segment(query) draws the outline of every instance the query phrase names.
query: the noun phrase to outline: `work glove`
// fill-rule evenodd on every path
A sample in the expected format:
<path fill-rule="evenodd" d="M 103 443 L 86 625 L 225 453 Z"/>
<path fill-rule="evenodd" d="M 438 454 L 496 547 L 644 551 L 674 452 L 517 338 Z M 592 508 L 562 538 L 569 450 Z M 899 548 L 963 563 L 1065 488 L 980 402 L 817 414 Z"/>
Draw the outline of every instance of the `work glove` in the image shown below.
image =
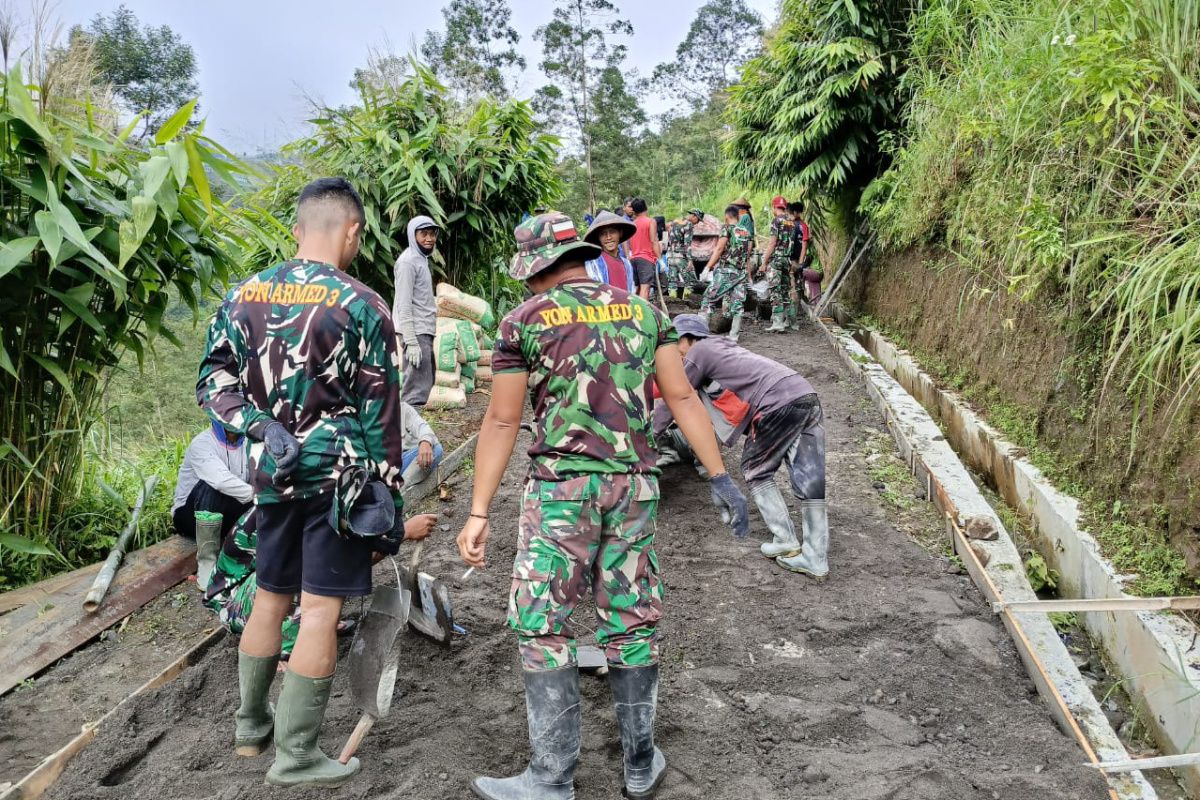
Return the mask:
<path fill-rule="evenodd" d="M 418 340 L 414 339 L 411 343 L 406 341 L 404 348 L 404 353 L 406 361 L 414 370 L 419 368 L 422 362 L 422 354 Z"/>
<path fill-rule="evenodd" d="M 723 523 L 731 525 L 735 538 L 742 539 L 747 537 L 749 533 L 748 508 L 746 499 L 728 474 L 724 473 L 711 479 L 710 484 L 713 505 L 719 510 Z"/>
<path fill-rule="evenodd" d="M 276 466 L 273 479 L 276 484 L 282 483 L 290 476 L 298 462 L 300 453 L 300 443 L 279 421 L 273 421 L 267 425 L 263 432 L 262 440 L 268 453 L 274 461 Z"/>

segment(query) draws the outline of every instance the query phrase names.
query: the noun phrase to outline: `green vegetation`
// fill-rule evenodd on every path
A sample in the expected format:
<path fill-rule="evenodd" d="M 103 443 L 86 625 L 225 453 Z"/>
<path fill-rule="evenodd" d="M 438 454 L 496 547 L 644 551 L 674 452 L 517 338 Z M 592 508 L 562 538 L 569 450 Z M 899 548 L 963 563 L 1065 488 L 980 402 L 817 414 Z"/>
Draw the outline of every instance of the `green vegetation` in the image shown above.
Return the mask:
<path fill-rule="evenodd" d="M 125 142 L 137 119 L 119 136 L 94 125 L 86 104 L 79 118 L 44 110 L 43 91 L 26 86 L 18 65 L 0 83 L 0 170 L 6 188 L 0 199 L 0 375 L 0 489 L 0 582 L 37 577 L 54 562 L 78 563 L 84 557 L 70 508 L 106 471 L 84 455 L 87 438 L 101 410 L 104 374 L 129 350 L 141 361 L 152 337 L 175 338 L 163 319 L 172 293 L 195 310 L 197 298 L 233 271 L 232 241 L 217 228 L 227 211 L 213 195 L 207 174 L 230 178 L 242 169 L 237 160 L 199 132 L 185 133 L 195 105 L 188 103 L 160 127 L 150 147 L 138 149 Z"/>
<path fill-rule="evenodd" d="M 456 106 L 429 69 L 413 63 L 414 74 L 395 85 L 360 82 L 358 106 L 324 110 L 312 135 L 284 147 L 286 165 L 278 169 L 264 186 L 248 198 L 242 216 L 250 225 L 244 236 L 252 243 L 243 260 L 243 268 L 255 272 L 288 255 L 293 246 L 289 226 L 298 192 L 315 174 L 346 176 L 361 194 L 368 214 L 360 253 L 351 272 L 389 296 L 394 262 L 407 243 L 406 222 L 418 213 L 429 213 L 444 229 L 434 266 L 439 277 L 495 300 L 513 288 L 495 275 L 512 249 L 512 230 L 526 212 L 555 198 L 561 190 L 555 170 L 556 139 L 537 131 L 529 103 L 513 100 L 498 103 L 485 97 L 463 107 Z"/>
<path fill-rule="evenodd" d="M 1158 392 L 1178 393 L 1179 402 L 1191 395 L 1200 377 L 1200 236 L 1200 180 L 1195 143 L 1200 127 L 1200 54 L 1194 45 L 1200 35 L 1200 5 L 1194 0 L 1114 0 L 1085 4 L 1048 0 L 939 0 L 925 5 L 910 24 L 911 49 L 905 83 L 914 93 L 893 152 L 893 165 L 869 188 L 862 207 L 891 249 L 929 242 L 954 255 L 954 266 L 978 272 L 988 290 L 1007 291 L 1059 304 L 1076 327 L 1095 326 L 1102 331 L 1109 379 L 1120 376 L 1150 409 Z"/>

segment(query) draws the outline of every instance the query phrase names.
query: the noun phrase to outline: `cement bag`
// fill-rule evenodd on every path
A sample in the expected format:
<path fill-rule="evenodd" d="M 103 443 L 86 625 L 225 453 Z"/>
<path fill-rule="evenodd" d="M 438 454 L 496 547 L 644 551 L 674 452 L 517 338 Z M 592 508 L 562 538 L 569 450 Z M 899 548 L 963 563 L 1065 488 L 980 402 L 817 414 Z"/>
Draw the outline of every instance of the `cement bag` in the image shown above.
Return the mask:
<path fill-rule="evenodd" d="M 446 332 L 457 332 L 459 320 L 454 318 L 438 316 L 436 319 L 436 333 L 439 334 Z"/>
<path fill-rule="evenodd" d="M 494 349 L 495 339 L 492 337 L 485 334 L 479 335 L 479 342 L 481 350 L 490 351 Z"/>
<path fill-rule="evenodd" d="M 455 364 L 454 370 L 444 370 L 438 369 L 435 373 L 435 378 L 434 383 L 439 386 L 454 387 L 459 385 L 461 380 L 461 365 Z"/>
<path fill-rule="evenodd" d="M 433 356 L 436 369 L 440 371 L 450 371 L 456 369 L 458 362 L 458 352 L 459 338 L 458 331 L 446 331 L 435 336 L 433 348 Z"/>
<path fill-rule="evenodd" d="M 448 387 L 435 385 L 431 390 L 425 406 L 426 409 L 460 409 L 466 407 L 466 394 L 462 387 Z"/>
<path fill-rule="evenodd" d="M 458 357 L 459 363 L 471 363 L 479 360 L 481 349 L 476 335 L 469 323 L 463 321 L 459 323 L 458 338 Z"/>
<path fill-rule="evenodd" d="M 486 300 L 463 293 L 449 284 L 438 283 L 436 303 L 439 315 L 464 319 L 490 327 L 496 322 L 490 306 Z"/>
<path fill-rule="evenodd" d="M 490 348 L 486 350 L 481 350 L 478 362 L 479 366 L 491 366 L 493 352 Z"/>
<path fill-rule="evenodd" d="M 481 366 L 477 367 L 474 377 L 477 383 L 490 383 L 493 379 L 493 372 L 491 366 Z"/>

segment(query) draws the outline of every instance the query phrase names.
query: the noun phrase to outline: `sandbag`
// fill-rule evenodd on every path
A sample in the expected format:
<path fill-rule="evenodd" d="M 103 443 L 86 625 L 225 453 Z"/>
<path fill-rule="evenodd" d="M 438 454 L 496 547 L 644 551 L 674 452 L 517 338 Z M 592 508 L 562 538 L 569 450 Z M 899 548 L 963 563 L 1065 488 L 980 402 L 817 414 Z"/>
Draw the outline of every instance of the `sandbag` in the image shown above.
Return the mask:
<path fill-rule="evenodd" d="M 468 363 L 478 361 L 481 350 L 475 333 L 469 323 L 461 320 L 458 332 L 458 357 L 459 363 Z"/>
<path fill-rule="evenodd" d="M 438 369 L 435 374 L 434 384 L 437 386 L 452 387 L 460 385 L 461 379 L 461 366 L 456 363 L 453 370 L 444 370 Z"/>
<path fill-rule="evenodd" d="M 446 316 L 464 319 L 489 327 L 495 325 L 495 318 L 489 303 L 484 299 L 464 293 L 447 283 L 439 283 L 436 289 L 436 304 L 439 316 Z"/>
<path fill-rule="evenodd" d="M 477 362 L 469 362 L 460 366 L 460 374 L 463 380 L 474 379 L 477 373 Z"/>
<path fill-rule="evenodd" d="M 454 370 L 458 364 L 459 332 L 455 330 L 437 334 L 434 339 L 433 356 L 436 370 L 447 371 Z"/>
<path fill-rule="evenodd" d="M 490 366 L 492 362 L 493 351 L 490 348 L 485 350 L 481 350 L 479 359 L 477 363 L 480 366 Z"/>
<path fill-rule="evenodd" d="M 493 372 L 491 366 L 481 366 L 476 367 L 474 378 L 477 383 L 490 383 L 493 378 Z"/>
<path fill-rule="evenodd" d="M 476 381 L 472 378 L 464 378 L 461 384 L 461 386 L 465 394 L 473 394 L 476 390 Z"/>
<path fill-rule="evenodd" d="M 435 385 L 431 390 L 424 409 L 460 409 L 466 407 L 466 394 L 461 386 L 449 387 Z"/>

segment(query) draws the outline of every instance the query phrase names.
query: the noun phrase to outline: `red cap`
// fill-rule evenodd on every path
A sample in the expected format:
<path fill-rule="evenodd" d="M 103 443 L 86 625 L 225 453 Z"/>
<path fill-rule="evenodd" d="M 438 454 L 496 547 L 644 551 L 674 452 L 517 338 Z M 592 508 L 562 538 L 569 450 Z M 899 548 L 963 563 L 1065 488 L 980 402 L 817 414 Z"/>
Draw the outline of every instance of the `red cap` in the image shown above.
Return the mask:
<path fill-rule="evenodd" d="M 787 205 L 786 199 L 781 195 L 776 195 L 772 200 L 770 205 L 774 208 L 781 208 L 786 209 Z"/>

